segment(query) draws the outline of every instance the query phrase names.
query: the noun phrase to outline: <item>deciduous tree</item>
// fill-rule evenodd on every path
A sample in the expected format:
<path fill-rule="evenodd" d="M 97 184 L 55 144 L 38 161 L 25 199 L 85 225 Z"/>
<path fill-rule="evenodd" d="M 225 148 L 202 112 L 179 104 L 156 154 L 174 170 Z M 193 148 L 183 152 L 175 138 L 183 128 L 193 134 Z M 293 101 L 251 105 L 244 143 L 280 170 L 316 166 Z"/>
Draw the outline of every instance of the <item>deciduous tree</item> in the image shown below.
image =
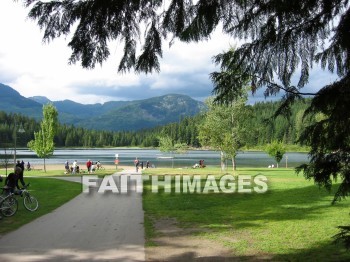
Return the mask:
<path fill-rule="evenodd" d="M 180 154 L 182 153 L 186 153 L 188 150 L 188 145 L 184 143 L 176 143 L 172 140 L 170 136 L 166 135 L 165 136 L 163 135 L 164 136 L 159 136 L 159 148 L 161 152 L 169 152 L 173 155 L 176 153 Z M 174 156 L 172 156 L 172 167 L 174 167 L 174 162 L 173 160 Z"/>
<path fill-rule="evenodd" d="M 221 154 L 221 166 L 224 170 L 225 163 L 225 159 L 231 158 L 233 170 L 236 170 L 236 163 L 235 159 L 238 151 L 245 143 L 245 123 L 247 119 L 248 111 L 246 104 L 246 97 L 242 97 L 229 105 L 222 105 L 214 103 L 212 98 L 207 100 L 206 103 L 208 107 L 208 111 L 204 116 L 203 122 L 199 128 L 199 139 L 202 145 L 211 147 L 212 148 L 220 150 Z"/>
<path fill-rule="evenodd" d="M 43 118 L 40 125 L 40 130 L 34 133 L 34 140 L 29 141 L 27 146 L 36 153 L 38 157 L 44 159 L 44 169 L 46 173 L 46 166 L 45 159 L 53 155 L 54 149 L 55 149 L 54 138 L 58 122 L 58 113 L 55 107 L 51 104 L 43 105 Z"/>
<path fill-rule="evenodd" d="M 266 151 L 270 156 L 274 158 L 277 164 L 277 169 L 279 166 L 279 164 L 283 157 L 285 153 L 286 152 L 285 147 L 283 143 L 278 141 L 273 141 L 266 146 Z"/>

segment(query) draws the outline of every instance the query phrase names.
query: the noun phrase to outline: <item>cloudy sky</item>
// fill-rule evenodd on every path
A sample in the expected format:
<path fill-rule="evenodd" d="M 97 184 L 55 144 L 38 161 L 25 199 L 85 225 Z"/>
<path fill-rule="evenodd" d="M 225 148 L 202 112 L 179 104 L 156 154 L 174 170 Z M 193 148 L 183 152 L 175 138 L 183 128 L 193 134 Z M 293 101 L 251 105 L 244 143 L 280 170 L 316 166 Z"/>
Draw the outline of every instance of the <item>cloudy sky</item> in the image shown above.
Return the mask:
<path fill-rule="evenodd" d="M 0 0 L 0 82 L 10 86 L 26 97 L 35 96 L 45 96 L 53 101 L 68 99 L 85 104 L 124 100 L 138 100 L 171 93 L 184 94 L 198 100 L 203 100 L 210 95 L 213 87 L 208 74 L 218 69 L 211 62 L 213 56 L 233 46 L 239 44 L 234 39 L 221 35 L 219 31 L 214 34 L 211 40 L 198 43 L 188 44 L 177 42 L 171 47 L 165 45 L 163 51 L 163 57 L 161 61 L 161 72 L 150 75 L 129 73 L 121 74 L 117 72 L 122 46 L 118 46 L 118 42 L 111 43 L 111 57 L 101 66 L 97 66 L 92 70 L 83 69 L 79 64 L 73 65 L 68 65 L 68 59 L 72 51 L 67 47 L 69 39 L 59 38 L 48 44 L 41 43 L 43 34 L 35 22 L 26 18 L 28 10 L 23 7 L 19 0 L 16 4 L 13 0 Z M 320 85 L 331 82 L 332 76 L 318 70 L 310 78 L 310 83 L 306 90 L 317 90 Z M 263 100 L 260 91 L 252 100 Z"/>

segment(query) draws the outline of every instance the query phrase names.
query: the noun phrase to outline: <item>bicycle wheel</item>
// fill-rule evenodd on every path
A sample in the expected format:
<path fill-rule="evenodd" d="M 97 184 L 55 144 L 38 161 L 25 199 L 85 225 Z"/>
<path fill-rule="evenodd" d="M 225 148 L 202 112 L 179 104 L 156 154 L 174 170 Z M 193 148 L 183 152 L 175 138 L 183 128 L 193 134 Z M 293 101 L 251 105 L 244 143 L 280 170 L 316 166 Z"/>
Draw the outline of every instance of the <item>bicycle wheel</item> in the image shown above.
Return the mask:
<path fill-rule="evenodd" d="M 18 208 L 18 201 L 14 197 L 10 197 L 3 200 L 0 205 L 0 209 L 3 216 L 8 217 L 12 216 L 17 212 Z"/>
<path fill-rule="evenodd" d="M 24 196 L 23 202 L 26 209 L 30 211 L 36 211 L 38 209 L 39 203 L 38 205 L 38 200 L 33 196 L 29 195 L 25 195 L 27 196 Z"/>

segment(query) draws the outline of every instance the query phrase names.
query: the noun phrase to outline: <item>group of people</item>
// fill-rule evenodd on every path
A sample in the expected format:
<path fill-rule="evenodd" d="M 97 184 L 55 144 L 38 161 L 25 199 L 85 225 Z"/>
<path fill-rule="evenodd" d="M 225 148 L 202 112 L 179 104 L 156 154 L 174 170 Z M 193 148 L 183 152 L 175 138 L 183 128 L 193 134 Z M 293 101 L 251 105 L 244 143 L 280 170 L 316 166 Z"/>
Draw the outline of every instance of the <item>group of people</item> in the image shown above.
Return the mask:
<path fill-rule="evenodd" d="M 204 160 L 199 160 L 199 163 L 194 164 L 192 168 L 203 168 L 207 166 L 204 164 Z"/>
<path fill-rule="evenodd" d="M 29 161 L 28 161 L 26 165 L 25 166 L 25 162 L 22 160 L 23 161 L 17 160 L 16 165 L 16 166 L 20 167 L 23 171 L 25 170 L 29 171 L 33 168 L 32 167 Z"/>
<path fill-rule="evenodd" d="M 89 159 L 86 163 L 86 168 L 87 166 L 88 173 L 91 173 L 101 168 L 101 164 L 100 161 L 95 162 L 95 163 Z"/>
<path fill-rule="evenodd" d="M 8 175 L 5 180 L 5 186 L 3 187 L 5 192 L 5 194 L 14 193 L 20 195 L 22 191 L 18 183 L 18 181 L 21 182 L 22 186 L 22 187 L 26 187 L 26 185 L 24 181 L 23 176 L 24 169 L 22 169 L 20 162 L 19 164 L 17 163 L 13 172 Z M 2 182 L 2 177 L 0 177 L 0 182 Z M 0 216 L 0 219 L 2 219 L 2 216 Z"/>
<path fill-rule="evenodd" d="M 78 164 L 77 160 L 74 160 L 71 166 L 70 165 L 69 161 L 67 160 L 65 163 L 65 174 L 69 174 L 68 173 L 72 174 L 76 174 L 81 173 L 81 170 L 79 165 Z M 101 161 L 94 162 L 89 159 L 88 160 L 86 163 L 87 171 L 89 174 L 101 168 L 102 166 L 100 162 Z"/>
<path fill-rule="evenodd" d="M 67 160 L 65 163 L 65 174 L 70 174 L 68 173 L 73 174 L 80 173 L 80 170 L 77 160 L 74 160 L 71 166 L 70 165 L 69 161 Z"/>
<path fill-rule="evenodd" d="M 140 162 L 137 157 L 136 157 L 134 161 L 135 169 L 136 167 L 136 172 L 138 172 L 140 166 L 142 170 L 144 166 L 144 162 L 142 161 Z M 146 163 L 146 168 L 154 167 L 154 165 L 151 166 L 151 164 L 148 160 Z"/>
<path fill-rule="evenodd" d="M 19 191 L 20 189 L 20 187 L 18 183 L 19 180 L 22 185 L 22 187 L 25 187 L 26 186 L 24 180 L 24 163 L 23 161 L 21 162 L 18 160 L 14 169 L 14 172 L 10 173 L 7 177 L 5 181 L 5 189 L 12 193 L 15 193 L 16 187 Z"/>
<path fill-rule="evenodd" d="M 14 172 L 12 172 L 7 176 L 5 180 L 5 184 L 4 189 L 6 194 L 13 193 L 17 194 L 21 194 L 21 189 L 19 183 L 20 182 L 22 186 L 22 187 L 26 187 L 26 185 L 24 179 L 24 162 L 22 163 L 19 161 L 18 160 L 14 169 Z M 2 179 L 0 176 L 0 181 L 2 181 Z M 0 215 L 0 219 L 2 218 Z"/>

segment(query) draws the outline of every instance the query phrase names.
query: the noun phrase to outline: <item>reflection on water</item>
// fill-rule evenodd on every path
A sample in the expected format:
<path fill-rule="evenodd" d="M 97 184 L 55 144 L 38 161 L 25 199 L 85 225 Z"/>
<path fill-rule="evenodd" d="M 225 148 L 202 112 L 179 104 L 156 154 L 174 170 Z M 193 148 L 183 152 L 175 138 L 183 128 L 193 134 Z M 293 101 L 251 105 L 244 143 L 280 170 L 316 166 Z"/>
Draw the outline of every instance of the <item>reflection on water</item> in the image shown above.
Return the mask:
<path fill-rule="evenodd" d="M 185 154 L 172 154 L 160 152 L 159 150 L 149 149 L 135 149 L 113 148 L 111 149 L 59 149 L 55 150 L 54 155 L 45 161 L 48 164 L 62 164 L 62 168 L 66 159 L 71 163 L 75 160 L 84 165 L 88 159 L 95 161 L 99 161 L 103 164 L 114 164 L 115 156 L 118 153 L 119 161 L 119 165 L 133 165 L 133 161 L 136 157 L 145 164 L 149 161 L 157 167 L 169 167 L 173 165 L 175 167 L 191 167 L 201 159 L 204 160 L 205 165 L 211 165 L 220 166 L 220 154 L 218 151 L 200 150 L 192 150 Z M 274 163 L 273 159 L 263 152 L 258 152 L 246 151 L 244 152 L 239 152 L 236 159 L 238 167 L 266 167 Z M 296 167 L 297 166 L 308 161 L 308 155 L 305 153 L 286 153 L 280 164 L 280 166 Z M 43 160 L 36 157 L 35 153 L 26 149 L 17 149 L 17 159 L 22 160 L 26 163 L 29 162 L 33 164 L 43 164 Z M 5 158 L 3 149 L 0 153 L 1 159 Z M 230 161 L 226 163 L 230 166 Z M 7 154 L 11 153 L 8 149 Z"/>

